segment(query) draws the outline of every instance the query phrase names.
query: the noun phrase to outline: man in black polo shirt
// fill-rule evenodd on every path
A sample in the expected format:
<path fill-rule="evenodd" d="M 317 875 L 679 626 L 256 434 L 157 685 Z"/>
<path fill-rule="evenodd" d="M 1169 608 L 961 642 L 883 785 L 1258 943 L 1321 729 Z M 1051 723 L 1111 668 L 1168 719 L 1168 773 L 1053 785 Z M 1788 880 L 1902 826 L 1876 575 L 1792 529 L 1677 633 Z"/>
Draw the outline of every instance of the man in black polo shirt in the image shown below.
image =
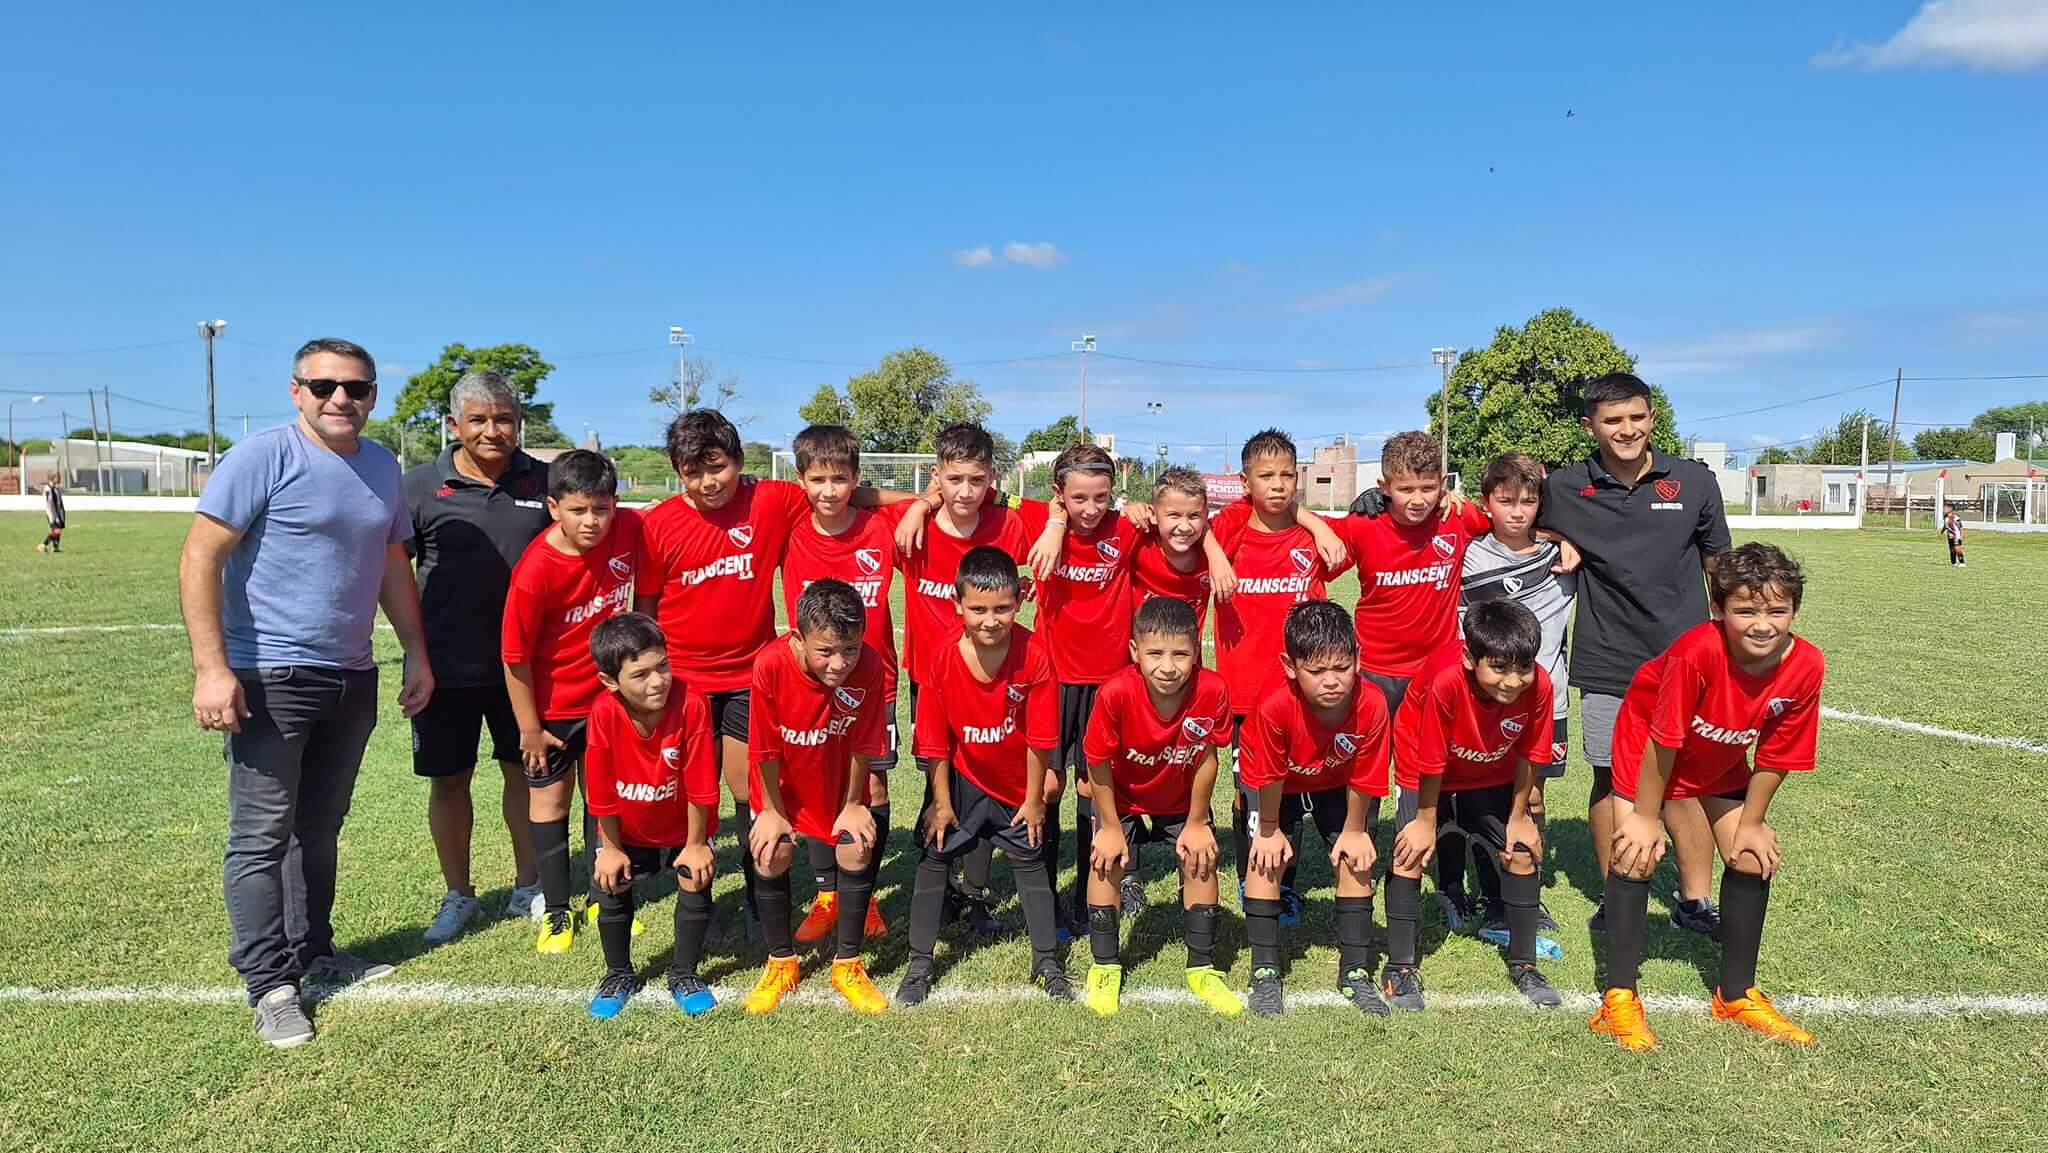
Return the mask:
<path fill-rule="evenodd" d="M 431 945 L 450 940 L 485 912 L 469 876 L 473 813 L 470 788 L 481 732 L 487 728 L 503 777 L 502 811 L 513 849 L 517 877 L 505 914 L 527 917 L 540 888 L 527 823 L 528 790 L 521 765 L 518 724 L 509 703 L 500 656 L 501 619 L 512 568 L 532 540 L 552 524 L 546 507 L 548 467 L 519 450 L 520 405 L 516 392 L 499 373 L 474 372 L 464 375 L 451 391 L 448 426 L 456 441 L 437 458 L 404 473 L 404 490 L 414 529 L 413 542 L 429 657 L 440 689 L 432 703 L 412 721 L 414 772 L 429 779 L 428 821 L 447 891 L 426 937 Z"/>
<path fill-rule="evenodd" d="M 1569 679 L 1581 692 L 1581 747 L 1593 771 L 1589 824 L 1603 879 L 1610 863 L 1614 822 L 1605 800 L 1611 791 L 1611 740 L 1621 700 L 1637 670 L 1685 631 L 1709 618 L 1704 576 L 1731 543 L 1717 480 L 1704 464 L 1653 453 L 1648 445 L 1655 417 L 1648 385 L 1631 373 L 1613 373 L 1584 386 L 1582 425 L 1596 441 L 1596 451 L 1585 460 L 1548 474 L 1538 524 L 1571 540 L 1582 556 Z M 1719 939 L 1719 914 L 1709 897 L 1714 846 L 1710 827 L 1696 799 L 1667 802 L 1664 818 L 1676 850 L 1681 886 L 1670 920 L 1674 926 Z M 1588 923 L 1595 930 L 1604 928 L 1604 903 Z"/>

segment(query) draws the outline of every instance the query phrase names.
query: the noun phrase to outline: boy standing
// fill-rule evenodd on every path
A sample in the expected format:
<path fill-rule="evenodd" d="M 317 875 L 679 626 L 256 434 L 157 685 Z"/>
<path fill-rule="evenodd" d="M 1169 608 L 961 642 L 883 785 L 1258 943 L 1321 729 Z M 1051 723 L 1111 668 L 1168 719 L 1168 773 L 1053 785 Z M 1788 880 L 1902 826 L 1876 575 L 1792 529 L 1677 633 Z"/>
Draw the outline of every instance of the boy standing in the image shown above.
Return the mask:
<path fill-rule="evenodd" d="M 1196 613 L 1196 634 L 1199 639 L 1206 626 L 1212 590 L 1220 591 L 1226 601 L 1235 593 L 1235 578 L 1227 559 L 1219 569 L 1206 552 L 1210 540 L 1206 487 L 1200 474 L 1191 468 L 1177 467 L 1164 470 L 1155 481 L 1153 497 L 1154 533 L 1140 540 L 1133 555 L 1131 587 L 1134 612 L 1153 597 L 1172 597 L 1188 603 Z"/>
<path fill-rule="evenodd" d="M 44 491 L 47 528 L 45 540 L 37 545 L 38 552 L 57 553 L 61 551 L 61 536 L 67 524 L 61 482 L 61 473 L 53 472 L 48 475 Z"/>
<path fill-rule="evenodd" d="M 792 900 L 788 873 L 794 857 L 792 834 L 836 845 L 839 885 L 836 907 L 837 946 L 830 983 L 855 1010 L 872 1015 L 886 1010 L 887 1000 L 865 971 L 860 951 L 876 874 L 876 822 L 866 803 L 870 761 L 884 750 L 885 715 L 881 656 L 864 643 L 866 622 L 860 594 L 845 582 L 829 579 L 815 582 L 799 596 L 787 638 L 763 647 L 754 664 L 748 742 L 752 767 L 749 803 L 756 815 L 746 847 L 755 867 L 755 901 L 770 954 L 766 969 L 743 1005 L 749 1014 L 770 1013 L 800 980 L 791 928 Z"/>
<path fill-rule="evenodd" d="M 548 506 L 556 524 L 530 544 L 511 574 L 500 641 L 507 689 L 520 730 L 519 746 L 529 788 L 529 822 L 545 907 L 535 948 L 543 954 L 564 954 L 573 942 L 575 927 L 569 913 L 568 816 L 576 766 L 585 752 L 587 717 L 601 690 L 591 648 L 591 633 L 600 621 L 632 608 L 635 595 L 651 588 L 638 513 L 616 508 L 616 473 L 610 461 L 594 451 L 574 450 L 555 460 L 550 470 Z M 598 916 L 594 900 L 588 917 Z"/>
<path fill-rule="evenodd" d="M 1129 647 L 1132 663 L 1103 684 L 1087 729 L 1085 756 L 1097 827 L 1089 860 L 1083 863 L 1088 905 L 1087 926 L 1094 963 L 1087 976 L 1086 1004 L 1102 1016 L 1117 1012 L 1122 977 L 1119 924 L 1122 882 L 1132 865 L 1142 817 L 1153 817 L 1153 837 L 1172 842 L 1179 860 L 1189 989 L 1217 1012 L 1235 1016 L 1243 1006 L 1212 965 L 1220 896 L 1216 871 L 1218 850 L 1210 815 L 1219 749 L 1228 743 L 1229 696 L 1220 676 L 1201 666 L 1199 621 L 1193 608 L 1178 598 L 1156 598 L 1137 611 Z"/>
<path fill-rule="evenodd" d="M 1022 590 L 1014 557 L 1000 549 L 982 545 L 960 559 L 956 580 L 958 639 L 927 656 L 914 736 L 917 755 L 927 760 L 932 797 L 918 829 L 923 851 L 914 892 L 909 935 L 910 959 L 896 998 L 910 1006 L 927 999 L 932 979 L 932 954 L 943 918 L 950 863 L 987 842 L 1001 847 L 1010 860 L 1031 943 L 1034 979 L 1056 1000 L 1072 1000 L 1071 985 L 1057 958 L 1056 906 L 1045 852 L 1051 753 L 1057 742 L 1057 681 L 1045 646 L 1027 629 L 1014 625 Z"/>
<path fill-rule="evenodd" d="M 1261 1016 L 1275 1016 L 1285 1010 L 1278 938 L 1282 873 L 1295 855 L 1302 816 L 1312 816 L 1326 843 L 1335 875 L 1339 993 L 1369 1015 L 1385 1016 L 1389 1011 L 1374 988 L 1370 949 L 1374 825 L 1380 800 L 1387 794 L 1388 716 L 1382 695 L 1361 689 L 1357 673 L 1358 643 L 1351 620 L 1340 606 L 1313 599 L 1290 608 L 1285 621 L 1281 674 L 1245 722 L 1241 740 L 1240 789 L 1245 793 L 1251 832 L 1245 902 L 1246 929 L 1252 952 L 1250 1007 Z"/>
<path fill-rule="evenodd" d="M 1539 766 L 1552 756 L 1549 676 L 1537 662 L 1543 633 L 1532 611 L 1510 600 L 1492 600 L 1474 607 L 1464 618 L 1464 640 L 1446 640 L 1422 667 L 1394 724 L 1395 774 L 1401 789 L 1387 905 L 1389 948 L 1380 988 L 1391 1005 L 1415 1011 L 1424 1008 L 1416 941 L 1420 879 L 1431 856 L 1438 851 L 1440 827 L 1453 823 L 1508 869 L 1504 884 L 1510 981 L 1535 1005 L 1553 1008 L 1562 1002 L 1536 967 L 1538 868 L 1542 853 L 1541 835 L 1529 811 Z"/>
<path fill-rule="evenodd" d="M 1952 508 L 1945 512 L 1942 523 L 1943 534 L 1948 546 L 1950 564 L 1954 567 L 1966 567 L 1963 546 L 1964 535 L 1962 522 L 1958 513 Z M 57 530 L 61 530 L 61 502 L 58 506 L 59 521 L 55 522 Z"/>
<path fill-rule="evenodd" d="M 710 890 L 715 864 L 708 842 L 716 828 L 719 780 L 707 703 L 699 691 L 674 679 L 660 627 L 645 614 L 623 613 L 604 620 L 592 632 L 590 648 L 604 692 L 592 708 L 587 729 L 586 807 L 596 818 L 600 844 L 593 867 L 599 911 L 597 922 L 607 969 L 588 1008 L 591 1015 L 605 1020 L 621 1012 L 639 986 L 630 956 L 635 880 L 673 867 L 679 887 L 675 916 L 675 947 L 667 981 L 672 999 L 688 1015 L 708 1013 L 716 1000 L 696 971 L 712 913 Z"/>
<path fill-rule="evenodd" d="M 1777 1040 L 1809 1046 L 1813 1035 L 1786 1019 L 1756 987 L 1756 969 L 1770 886 L 1781 859 L 1776 832 L 1764 820 L 1785 775 L 1814 769 L 1825 661 L 1817 647 L 1790 632 L 1803 596 L 1804 573 L 1776 546 L 1752 542 L 1722 554 L 1711 575 L 1715 618 L 1690 629 L 1637 673 L 1625 694 L 1615 728 L 1612 821 L 1615 832 L 1607 884 L 1608 988 L 1590 1027 L 1636 1052 L 1655 1046 L 1636 987 L 1647 908 L 1649 875 L 1665 852 L 1663 818 L 1671 802 L 1694 797 L 1703 808 L 1724 866 L 1721 893 L 1722 955 L 1720 979 L 1710 1012 Z"/>

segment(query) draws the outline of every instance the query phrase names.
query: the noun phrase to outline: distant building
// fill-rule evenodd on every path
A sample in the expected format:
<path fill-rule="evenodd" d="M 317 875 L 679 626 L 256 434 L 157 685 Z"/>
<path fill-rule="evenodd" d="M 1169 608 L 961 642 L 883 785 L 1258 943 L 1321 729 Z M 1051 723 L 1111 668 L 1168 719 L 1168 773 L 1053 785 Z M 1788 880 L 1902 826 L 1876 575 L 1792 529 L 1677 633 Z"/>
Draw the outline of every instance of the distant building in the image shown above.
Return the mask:
<path fill-rule="evenodd" d="M 1347 509 L 1359 492 L 1378 483 L 1381 476 L 1380 462 L 1377 458 L 1360 461 L 1357 455 L 1358 445 L 1347 437 L 1312 450 L 1312 459 L 1304 470 L 1300 489 L 1303 502 L 1311 508 L 1342 510 Z"/>

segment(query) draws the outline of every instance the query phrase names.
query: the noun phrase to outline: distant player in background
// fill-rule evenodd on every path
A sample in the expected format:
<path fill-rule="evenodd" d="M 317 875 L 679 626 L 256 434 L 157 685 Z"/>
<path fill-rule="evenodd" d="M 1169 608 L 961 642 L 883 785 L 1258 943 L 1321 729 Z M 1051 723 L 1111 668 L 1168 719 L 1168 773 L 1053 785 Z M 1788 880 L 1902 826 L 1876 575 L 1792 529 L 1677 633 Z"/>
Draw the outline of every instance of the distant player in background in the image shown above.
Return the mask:
<path fill-rule="evenodd" d="M 61 474 L 53 471 L 48 477 L 44 492 L 46 517 L 48 522 L 48 531 L 44 540 L 36 547 L 39 552 L 57 553 L 61 551 L 61 537 L 66 524 L 65 510 L 61 485 Z M 1958 546 L 1954 555 L 1961 556 Z"/>
<path fill-rule="evenodd" d="M 1949 563 L 1954 567 L 1966 567 L 1963 547 L 1964 531 L 1959 514 L 1951 508 L 1944 515 L 1942 521 L 1942 532 L 1947 544 L 1949 555 Z M 61 503 L 58 508 L 57 528 L 61 529 Z"/>

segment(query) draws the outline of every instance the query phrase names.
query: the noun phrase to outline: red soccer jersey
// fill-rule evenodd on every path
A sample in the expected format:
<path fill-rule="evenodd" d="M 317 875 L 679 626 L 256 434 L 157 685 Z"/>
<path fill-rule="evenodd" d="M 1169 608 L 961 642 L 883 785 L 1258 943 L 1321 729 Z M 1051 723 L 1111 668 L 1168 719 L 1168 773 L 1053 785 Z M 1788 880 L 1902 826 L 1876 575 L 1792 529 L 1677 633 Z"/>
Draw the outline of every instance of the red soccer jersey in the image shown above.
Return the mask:
<path fill-rule="evenodd" d="M 1024 563 L 1038 534 L 1043 531 L 1047 513 L 1044 501 L 1024 501 L 1015 509 L 992 504 L 983 506 L 974 531 L 968 537 L 955 537 L 942 529 L 935 515 L 926 526 L 924 546 L 900 560 L 905 579 L 906 634 L 904 652 L 906 671 L 915 683 L 924 684 L 924 666 L 938 663 L 947 647 L 961 635 L 955 601 L 955 581 L 960 560 L 970 549 L 986 545 L 1000 548 L 1020 564 Z"/>
<path fill-rule="evenodd" d="M 1552 758 L 1552 689 L 1547 672 L 1539 665 L 1534 668 L 1534 680 L 1512 704 L 1501 705 L 1479 694 L 1464 666 L 1464 643 L 1453 639 L 1437 648 L 1411 683 L 1393 729 L 1395 780 L 1404 789 L 1418 789 L 1421 775 L 1440 775 L 1442 792 L 1490 788 L 1512 783 L 1519 758 L 1526 758 L 1533 764 L 1548 764 Z"/>
<path fill-rule="evenodd" d="M 584 787 L 586 807 L 593 816 L 617 815 L 622 840 L 628 845 L 674 849 L 687 844 L 689 804 L 709 807 L 706 838 L 716 831 L 720 781 L 708 703 L 699 690 L 673 681 L 668 703 L 650 734 L 642 735 L 615 693 L 603 693 L 592 707 L 587 728 Z"/>
<path fill-rule="evenodd" d="M 1295 603 L 1327 599 L 1326 583 L 1349 566 L 1331 570 L 1325 565 L 1308 530 L 1295 524 L 1278 533 L 1261 532 L 1251 527 L 1251 504 L 1240 499 L 1210 519 L 1210 528 L 1231 560 L 1238 584 L 1232 601 L 1216 604 L 1216 666 L 1227 682 L 1235 710 L 1247 714 L 1261 699 L 1269 683 L 1278 677 L 1284 645 L 1284 618 Z"/>
<path fill-rule="evenodd" d="M 1028 749 L 1053 750 L 1058 744 L 1059 702 L 1058 683 L 1045 645 L 1028 629 L 1018 625 L 1012 631 L 1009 651 L 995 678 L 983 683 L 955 645 L 944 647 L 928 666 L 930 679 L 921 682 L 915 729 L 914 755 L 930 759 L 945 759 L 993 800 L 1013 809 L 1023 804 Z"/>
<path fill-rule="evenodd" d="M 1136 667 L 1128 666 L 1101 686 L 1084 738 L 1084 754 L 1088 764 L 1109 764 L 1118 813 L 1183 817 L 1189 810 L 1193 777 L 1205 754 L 1228 745 L 1232 729 L 1229 694 L 1221 676 L 1199 665 L 1173 714 L 1162 719 L 1154 706 L 1147 683 Z"/>
<path fill-rule="evenodd" d="M 1633 799 L 1647 741 L 1678 750 L 1666 798 L 1709 796 L 1745 789 L 1751 772 L 1745 753 L 1754 744 L 1757 768 L 1791 772 L 1814 769 L 1825 659 L 1813 644 L 1798 636 L 1775 668 L 1761 676 L 1750 675 L 1730 660 L 1719 622 L 1707 621 L 1685 632 L 1662 654 L 1641 666 L 1624 697 L 1613 738 L 1613 781 L 1616 794 Z"/>
<path fill-rule="evenodd" d="M 1051 575 L 1038 586 L 1035 626 L 1049 647 L 1060 684 L 1101 684 L 1129 665 L 1128 647 L 1133 609 L 1130 594 L 1131 563 L 1141 534 L 1120 513 L 1110 512 L 1091 534 L 1082 535 L 1070 527 L 1064 535 L 1061 556 Z"/>
<path fill-rule="evenodd" d="M 862 757 L 862 798 L 866 796 L 866 759 L 884 753 L 889 715 L 883 696 L 880 654 L 865 646 L 854 670 L 843 686 L 832 690 L 804 672 L 785 637 L 761 648 L 756 660 L 749 708 L 750 804 L 757 814 L 766 805 L 759 767 L 765 761 L 780 762 L 779 784 L 784 811 L 798 835 L 833 842 L 832 827 L 844 805 L 854 756 Z"/>
<path fill-rule="evenodd" d="M 1212 588 L 1206 556 L 1197 551 L 1195 569 L 1184 573 L 1173 567 L 1156 535 L 1148 534 L 1140 539 L 1135 549 L 1132 563 L 1131 600 L 1133 614 L 1147 600 L 1160 596 L 1172 597 L 1186 601 L 1196 610 L 1198 638 L 1202 635 L 1206 627 Z"/>
<path fill-rule="evenodd" d="M 1466 503 L 1459 514 L 1441 514 L 1413 527 L 1399 524 L 1390 510 L 1377 517 L 1351 516 L 1332 522 L 1357 567 L 1361 592 L 1354 611 L 1363 668 L 1383 676 L 1414 677 L 1441 643 L 1457 636 L 1457 611 L 1463 555 L 1470 541 L 1491 531 L 1491 521 L 1479 504 Z"/>
<path fill-rule="evenodd" d="M 1325 727 L 1309 708 L 1291 679 L 1277 678 L 1242 727 L 1238 773 L 1245 786 L 1256 790 L 1279 779 L 1286 795 L 1347 787 L 1377 797 L 1387 797 L 1388 716 L 1383 695 L 1360 678 L 1348 716 L 1338 728 Z"/>
<path fill-rule="evenodd" d="M 642 519 L 634 510 L 618 509 L 606 537 L 590 552 L 578 556 L 561 552 L 547 541 L 553 530 L 534 539 L 525 550 L 510 579 L 501 628 L 501 659 L 507 664 L 529 665 L 536 704 L 544 721 L 585 718 L 600 692 L 589 636 L 599 622 L 619 612 L 630 611 L 636 593 L 650 593 L 655 585 L 643 548 Z"/>
<path fill-rule="evenodd" d="M 895 574 L 893 534 L 903 511 L 914 502 L 899 502 L 881 510 L 855 509 L 853 524 L 844 532 L 833 536 L 820 532 L 809 515 L 799 518 L 791 532 L 782 559 L 782 592 L 786 619 L 794 623 L 797 601 L 803 590 L 819 579 L 837 579 L 847 582 L 859 592 L 866 610 L 865 642 L 883 659 L 884 701 L 895 701 L 898 660 L 890 596 Z"/>
<path fill-rule="evenodd" d="M 676 671 L 706 693 L 747 689 L 755 653 L 774 636 L 773 573 L 794 523 L 811 515 L 800 485 L 743 476 L 738 492 L 723 508 L 701 512 L 679 496 L 663 501 L 647 514 L 648 550 L 660 597 L 658 615 Z"/>

